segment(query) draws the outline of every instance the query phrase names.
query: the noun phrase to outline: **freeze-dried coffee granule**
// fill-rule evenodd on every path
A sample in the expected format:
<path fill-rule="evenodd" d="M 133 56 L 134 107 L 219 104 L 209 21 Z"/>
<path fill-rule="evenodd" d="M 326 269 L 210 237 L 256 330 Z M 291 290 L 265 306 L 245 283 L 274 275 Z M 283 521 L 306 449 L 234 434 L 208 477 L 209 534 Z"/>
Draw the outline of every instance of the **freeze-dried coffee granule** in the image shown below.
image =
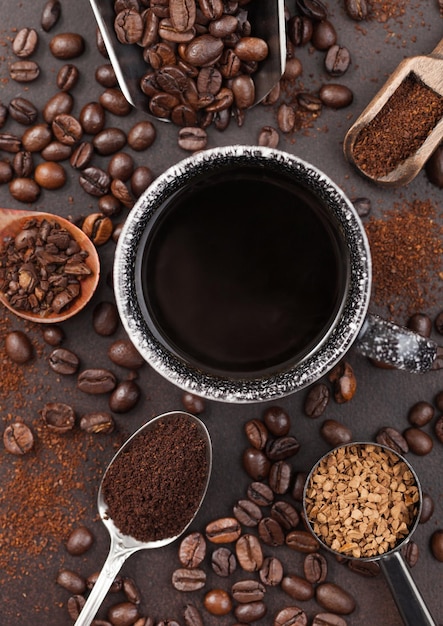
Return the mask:
<path fill-rule="evenodd" d="M 410 73 L 402 82 L 385 104 L 370 122 L 362 128 L 355 141 L 353 149 L 353 157 L 357 166 L 370 177 L 377 179 L 384 177 L 416 152 L 443 116 L 443 98 L 418 79 L 414 74 Z"/>
<path fill-rule="evenodd" d="M 437 302 L 440 295 L 443 278 L 442 256 L 443 252 L 442 234 L 443 228 L 438 224 L 439 217 L 432 200 L 414 200 L 395 204 L 393 209 L 385 212 L 381 218 L 371 217 L 365 226 L 371 250 L 373 270 L 373 286 L 372 297 L 375 304 L 382 307 L 387 307 L 391 315 L 410 314 L 428 310 Z"/>
<path fill-rule="evenodd" d="M 196 423 L 184 415 L 162 417 L 150 428 L 135 438 L 131 444 L 118 455 L 107 471 L 104 478 L 102 488 L 108 514 L 122 533 L 133 537 L 141 541 L 154 541 L 178 535 L 192 519 L 198 507 L 205 489 L 209 469 L 208 465 L 206 441 L 202 436 Z"/>

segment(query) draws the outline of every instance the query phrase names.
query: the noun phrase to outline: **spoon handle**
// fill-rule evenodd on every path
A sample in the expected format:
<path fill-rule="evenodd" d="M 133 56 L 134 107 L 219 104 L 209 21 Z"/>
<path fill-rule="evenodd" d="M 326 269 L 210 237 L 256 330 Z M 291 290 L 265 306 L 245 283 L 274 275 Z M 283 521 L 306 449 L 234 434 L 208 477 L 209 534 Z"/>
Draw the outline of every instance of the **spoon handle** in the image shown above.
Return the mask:
<path fill-rule="evenodd" d="M 118 538 L 111 537 L 111 543 L 109 553 L 98 578 L 93 587 L 88 598 L 75 623 L 74 626 L 89 626 L 97 613 L 108 591 L 116 576 L 126 560 L 138 548 L 126 548 L 120 544 Z"/>

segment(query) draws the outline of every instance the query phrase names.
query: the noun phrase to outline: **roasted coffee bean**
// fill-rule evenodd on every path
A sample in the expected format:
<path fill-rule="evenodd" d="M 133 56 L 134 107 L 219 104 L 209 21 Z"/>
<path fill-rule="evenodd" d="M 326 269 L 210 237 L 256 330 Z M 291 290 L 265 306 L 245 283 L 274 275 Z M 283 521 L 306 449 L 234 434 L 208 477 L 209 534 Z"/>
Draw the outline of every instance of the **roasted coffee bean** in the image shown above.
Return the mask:
<path fill-rule="evenodd" d="M 19 456 L 24 455 L 31 451 L 34 445 L 34 437 L 31 429 L 27 425 L 19 421 L 7 425 L 3 433 L 3 443 L 6 451 L 14 455 Z"/>
<path fill-rule="evenodd" d="M 300 450 L 300 445 L 295 436 L 286 435 L 272 440 L 268 440 L 266 447 L 266 455 L 270 461 L 275 461 L 283 460 L 295 455 Z"/>
<path fill-rule="evenodd" d="M 432 498 L 428 493 L 424 492 L 422 496 L 422 508 L 420 517 L 419 522 L 420 524 L 425 523 L 431 518 L 434 512 L 435 507 L 434 502 Z"/>
<path fill-rule="evenodd" d="M 353 438 L 351 430 L 339 421 L 332 419 L 327 419 L 322 424 L 320 428 L 320 434 L 323 438 L 330 446 L 334 447 L 342 444 L 351 442 Z"/>
<path fill-rule="evenodd" d="M 69 63 L 62 66 L 59 71 L 57 75 L 56 82 L 58 88 L 63 92 L 67 92 L 73 89 L 76 85 L 78 81 L 80 74 L 78 68 L 74 65 Z"/>
<path fill-rule="evenodd" d="M 36 120 L 38 115 L 38 111 L 34 104 L 28 100 L 24 98 L 20 97 L 16 97 L 11 100 L 9 104 L 8 111 L 10 116 L 16 121 L 21 124 L 26 125 L 30 125 L 34 124 Z"/>
<path fill-rule="evenodd" d="M 132 107 L 119 88 L 108 88 L 99 96 L 99 102 L 104 109 L 117 116 L 126 116 L 132 111 Z"/>
<path fill-rule="evenodd" d="M 264 559 L 262 566 L 259 571 L 259 576 L 262 583 L 266 586 L 278 586 L 283 578 L 283 566 L 280 560 L 273 556 L 269 556 Z"/>
<path fill-rule="evenodd" d="M 35 182 L 41 187 L 45 189 L 53 190 L 61 188 L 66 182 L 66 172 L 62 165 L 56 162 L 47 161 L 47 162 L 40 163 L 36 166 L 34 174 Z"/>
<path fill-rule="evenodd" d="M 81 595 L 77 594 L 68 598 L 67 605 L 67 610 L 70 617 L 74 622 L 77 619 L 82 609 L 86 602 L 86 599 Z"/>
<path fill-rule="evenodd" d="M 265 517 L 261 519 L 258 525 L 258 532 L 260 540 L 265 544 L 270 546 L 275 547 L 283 545 L 285 541 L 285 537 L 284 532 L 279 522 L 274 519 L 270 517 Z"/>
<path fill-rule="evenodd" d="M 301 92 L 297 94 L 297 101 L 300 107 L 305 110 L 314 113 L 319 113 L 322 107 L 322 103 L 319 97 L 311 93 L 307 92 Z"/>
<path fill-rule="evenodd" d="M 43 419 L 48 428 L 57 432 L 62 433 L 72 430 L 75 424 L 75 412 L 71 405 L 60 402 L 53 402 L 49 403 L 46 403 L 40 412 Z"/>
<path fill-rule="evenodd" d="M 96 333 L 102 336 L 109 336 L 115 333 L 119 324 L 119 318 L 117 308 L 114 302 L 102 301 L 96 305 L 93 311 L 93 316 L 92 320 L 93 324 L 93 328 Z"/>
<path fill-rule="evenodd" d="M 76 118 L 69 114 L 62 113 L 57 115 L 56 115 L 52 123 L 52 130 L 57 140 L 66 145 L 72 146 L 78 143 L 81 139 L 83 132 L 80 122 Z"/>
<path fill-rule="evenodd" d="M 235 556 L 228 548 L 222 547 L 217 549 L 212 553 L 211 560 L 211 565 L 214 572 L 219 576 L 223 577 L 227 577 L 233 574 L 236 569 L 237 565 L 237 561 Z"/>
<path fill-rule="evenodd" d="M 435 412 L 433 405 L 428 402 L 424 401 L 419 401 L 413 405 L 410 409 L 408 413 L 408 419 L 410 423 L 416 426 L 423 426 L 430 422 L 433 419 Z"/>
<path fill-rule="evenodd" d="M 104 244 L 111 238 L 113 226 L 111 219 L 100 213 L 90 213 L 84 220 L 82 224 L 82 230 L 89 238 L 93 242 L 96 247 Z"/>
<path fill-rule="evenodd" d="M 339 77 L 346 73 L 351 62 L 351 58 L 349 50 L 346 47 L 335 44 L 330 47 L 326 53 L 324 63 L 326 71 L 333 77 Z"/>
<path fill-rule="evenodd" d="M 82 107 L 79 116 L 79 120 L 85 133 L 94 135 L 102 131 L 105 125 L 105 110 L 99 102 L 89 102 Z"/>
<path fill-rule="evenodd" d="M 78 57 L 84 52 L 85 44 L 83 37 L 77 33 L 61 33 L 54 36 L 49 43 L 49 48 L 54 57 L 64 60 L 67 60 Z"/>
<path fill-rule="evenodd" d="M 152 171 L 149 167 L 145 166 L 136 167 L 131 177 L 131 188 L 134 195 L 137 198 L 144 192 L 153 181 L 155 177 Z"/>
<path fill-rule="evenodd" d="M 289 81 L 294 81 L 302 75 L 303 71 L 303 67 L 299 59 L 293 57 L 286 60 L 285 70 L 282 79 Z"/>
<path fill-rule="evenodd" d="M 183 567 L 193 569 L 198 567 L 204 559 L 206 554 L 206 542 L 204 536 L 199 532 L 195 531 L 184 537 L 179 546 L 178 555 L 179 560 Z"/>
<path fill-rule="evenodd" d="M 15 135 L 11 133 L 0 133 L 0 149 L 9 153 L 14 153 L 18 152 L 21 148 L 21 142 L 20 138 Z"/>
<path fill-rule="evenodd" d="M 270 460 L 264 452 L 255 448 L 249 447 L 244 451 L 242 459 L 243 467 L 249 477 L 256 481 L 260 481 L 264 479 L 268 476 L 271 464 Z"/>
<path fill-rule="evenodd" d="M 304 15 L 315 21 L 319 21 L 327 19 L 327 9 L 321 0 L 296 0 L 296 7 L 301 15 Z"/>
<path fill-rule="evenodd" d="M 59 346 L 63 341 L 65 337 L 63 329 L 60 326 L 53 324 L 44 325 L 42 332 L 43 339 L 46 343 L 54 347 Z"/>
<path fill-rule="evenodd" d="M 347 622 L 341 617 L 332 613 L 317 613 L 313 618 L 311 626 L 347 626 Z"/>
<path fill-rule="evenodd" d="M 264 483 L 258 481 L 254 481 L 248 486 L 247 493 L 248 498 L 254 503 L 259 506 L 270 506 L 274 499 L 274 495 L 270 487 Z"/>
<path fill-rule="evenodd" d="M 191 604 L 186 604 L 183 615 L 184 619 L 185 626 L 204 626 L 203 618 L 198 610 L 195 606 Z M 154 626 L 154 624 L 151 625 Z"/>
<path fill-rule="evenodd" d="M 219 589 L 212 589 L 206 593 L 204 597 L 203 604 L 205 608 L 211 615 L 215 615 L 219 616 L 226 615 L 232 610 L 232 601 L 230 596 L 225 590 Z"/>
<path fill-rule="evenodd" d="M 277 122 L 279 130 L 285 133 L 290 133 L 294 128 L 296 116 L 294 108 L 288 104 L 283 103 L 278 107 L 277 116 Z"/>
<path fill-rule="evenodd" d="M 79 365 L 79 359 L 76 354 L 69 350 L 64 348 L 55 348 L 50 354 L 48 358 L 48 362 L 50 366 L 56 373 L 64 375 L 70 375 L 77 372 Z"/>
<path fill-rule="evenodd" d="M 75 169 L 82 170 L 89 166 L 93 158 L 94 154 L 94 149 L 92 143 L 85 141 L 81 141 L 75 148 L 72 152 L 70 159 L 70 165 Z"/>
<path fill-rule="evenodd" d="M 111 183 L 110 189 L 112 194 L 118 199 L 121 204 L 127 208 L 132 208 L 134 203 L 134 199 L 126 183 L 119 179 L 113 179 Z"/>
<path fill-rule="evenodd" d="M 244 534 L 237 539 L 235 547 L 237 560 L 242 569 L 249 572 L 258 571 L 261 567 L 263 563 L 263 553 L 261 545 L 257 537 L 251 534 Z"/>
<path fill-rule="evenodd" d="M 204 398 L 201 397 L 189 392 L 185 392 L 182 394 L 181 401 L 183 406 L 185 410 L 195 415 L 199 415 L 204 411 L 206 407 Z"/>
<path fill-rule="evenodd" d="M 116 87 L 118 83 L 113 67 L 110 63 L 106 63 L 97 67 L 95 71 L 95 78 L 98 83 L 105 88 L 109 88 Z"/>
<path fill-rule="evenodd" d="M 419 558 L 419 547 L 414 541 L 410 540 L 402 547 L 402 554 L 406 562 L 410 568 L 414 567 L 417 563 Z"/>
<path fill-rule="evenodd" d="M 26 203 L 33 203 L 38 199 L 41 190 L 39 186 L 32 178 L 24 177 L 12 179 L 9 184 L 9 191 L 11 195 L 15 200 Z"/>
<path fill-rule="evenodd" d="M 437 315 L 435 319 L 434 324 L 436 330 L 439 334 L 443 335 L 443 311 Z"/>
<path fill-rule="evenodd" d="M 241 527 L 237 519 L 230 517 L 223 517 L 215 520 L 206 525 L 205 532 L 207 539 L 213 543 L 219 544 L 222 543 L 228 543 L 236 541 L 241 536 Z"/>
<path fill-rule="evenodd" d="M 108 173 L 96 166 L 89 166 L 82 170 L 79 178 L 79 182 L 84 191 L 92 196 L 99 197 L 107 194 L 109 190 L 111 181 Z"/>
<path fill-rule="evenodd" d="M 235 607 L 234 612 L 235 617 L 239 622 L 248 624 L 259 620 L 263 618 L 267 613 L 267 608 L 265 603 L 261 601 L 255 601 L 257 602 L 252 602 L 241 604 Z"/>
<path fill-rule="evenodd" d="M 365 197 L 358 197 L 353 200 L 353 204 L 358 214 L 361 218 L 367 217 L 370 213 L 372 208 L 372 204 L 370 199 Z"/>
<path fill-rule="evenodd" d="M 258 137 L 258 145 L 267 147 L 272 148 L 277 148 L 279 141 L 279 136 L 278 131 L 274 128 L 270 126 L 264 126 L 261 130 Z"/>
<path fill-rule="evenodd" d="M 131 369 L 138 369 L 143 366 L 145 362 L 143 358 L 137 350 L 132 342 L 126 339 L 118 339 L 112 343 L 108 349 L 108 356 L 112 362 L 119 366 Z"/>
<path fill-rule="evenodd" d="M 336 402 L 340 404 L 351 400 L 355 393 L 357 384 L 356 381 L 352 366 L 348 362 L 342 361 L 332 369 L 328 376 L 329 379 L 333 385 L 334 391 L 334 398 Z"/>
<path fill-rule="evenodd" d="M 58 572 L 56 580 L 57 584 L 74 594 L 83 594 L 86 590 L 86 584 L 84 579 L 80 575 L 73 571 L 68 569 L 63 569 Z"/>
<path fill-rule="evenodd" d="M 328 50 L 332 46 L 336 44 L 337 38 L 337 34 L 334 26 L 329 20 L 325 19 L 323 20 L 314 22 L 313 31 L 311 39 L 312 44 L 317 50 L 324 51 Z"/>
<path fill-rule="evenodd" d="M 303 15 L 295 15 L 290 18 L 287 23 L 287 30 L 289 39 L 292 44 L 297 47 L 306 45 L 311 39 L 313 31 L 313 23 L 311 19 Z"/>
<path fill-rule="evenodd" d="M 48 32 L 55 26 L 59 19 L 61 14 L 61 5 L 59 0 L 47 0 L 44 5 L 41 16 L 41 25 L 44 31 Z"/>
<path fill-rule="evenodd" d="M 85 413 L 80 420 L 80 429 L 91 434 L 107 434 L 114 431 L 115 425 L 112 415 L 104 411 L 96 411 L 98 412 Z"/>
<path fill-rule="evenodd" d="M 310 388 L 306 396 L 304 403 L 304 411 L 307 416 L 313 418 L 320 417 L 324 412 L 329 402 L 330 396 L 329 388 L 323 383 L 317 383 Z"/>
<path fill-rule="evenodd" d="M 110 176 L 113 178 L 119 179 L 125 182 L 130 179 L 134 169 L 134 161 L 132 157 L 127 153 L 123 152 L 116 152 L 109 161 L 107 170 Z"/>
<path fill-rule="evenodd" d="M 5 124 L 7 120 L 8 113 L 8 109 L 5 104 L 0 102 L 0 128 L 2 128 Z"/>
<path fill-rule="evenodd" d="M 13 177 L 14 173 L 10 163 L 6 161 L 0 161 L 0 184 L 5 184 L 9 182 L 10 182 Z"/>
<path fill-rule="evenodd" d="M 12 331 L 7 334 L 5 340 L 5 348 L 7 356 L 16 363 L 21 364 L 27 363 L 33 358 L 34 350 L 32 343 L 27 334 L 19 329 L 15 331 Z"/>
<path fill-rule="evenodd" d="M 272 406 L 265 411 L 263 418 L 265 424 L 271 434 L 277 437 L 281 437 L 287 435 L 290 429 L 290 418 L 287 412 L 279 406 Z"/>
<path fill-rule="evenodd" d="M 116 413 L 125 413 L 131 410 L 138 403 L 141 393 L 140 388 L 135 381 L 131 380 L 119 382 L 113 391 L 109 399 L 109 406 L 111 410 Z"/>
<path fill-rule="evenodd" d="M 400 432 L 395 429 L 391 427 L 382 427 L 377 433 L 376 438 L 376 442 L 380 444 L 385 445 L 391 448 L 396 452 L 400 454 L 405 454 L 409 451 L 409 447 L 408 443 L 405 438 Z"/>
<path fill-rule="evenodd" d="M 43 158 L 48 161 L 53 161 L 57 162 L 69 159 L 72 154 L 72 147 L 68 146 L 57 141 L 51 141 L 40 153 Z"/>
<path fill-rule="evenodd" d="M 126 145 L 126 135 L 123 130 L 113 127 L 105 128 L 101 132 L 96 133 L 92 141 L 95 150 L 101 155 L 108 156 L 121 150 Z"/>
<path fill-rule="evenodd" d="M 180 591 L 195 591 L 204 587 L 206 583 L 206 573 L 202 570 L 197 568 L 191 569 L 183 568 L 179 568 L 172 573 L 172 584 L 174 588 Z"/>
<path fill-rule="evenodd" d="M 17 82 L 26 83 L 31 82 L 37 79 L 40 74 L 40 68 L 37 62 L 30 60 L 26 60 L 22 61 L 17 61 L 10 64 L 9 69 L 9 74 L 12 79 Z"/>
<path fill-rule="evenodd" d="M 34 171 L 34 160 L 31 152 L 22 150 L 15 154 L 12 163 L 12 165 L 15 175 L 21 178 L 31 177 Z"/>
<path fill-rule="evenodd" d="M 296 606 L 290 606 L 280 610 L 274 617 L 273 626 L 308 626 L 308 618 L 305 612 L 300 608 Z"/>
<path fill-rule="evenodd" d="M 443 563 L 443 529 L 437 529 L 432 533 L 430 541 L 430 545 L 431 551 L 435 559 Z"/>
<path fill-rule="evenodd" d="M 328 566 L 325 558 L 320 552 L 314 552 L 306 555 L 303 564 L 303 569 L 306 580 L 313 584 L 317 584 L 325 581 L 328 573 Z"/>
<path fill-rule="evenodd" d="M 114 25 L 115 33 L 120 43 L 125 44 L 135 44 L 140 41 L 143 33 L 143 20 L 141 14 L 135 9 L 129 8 L 118 12 L 115 18 Z"/>
<path fill-rule="evenodd" d="M 295 508 L 292 505 L 285 501 L 276 501 L 272 506 L 270 516 L 280 524 L 280 526 L 286 530 L 290 530 L 296 528 L 300 520 L 299 514 Z"/>
<path fill-rule="evenodd" d="M 201 128 L 195 127 L 184 127 L 179 130 L 178 137 L 178 143 L 179 147 L 187 151 L 192 151 L 192 152 L 204 149 L 207 144 L 207 134 L 205 130 Z"/>
<path fill-rule="evenodd" d="M 294 599 L 302 601 L 306 601 L 310 599 L 314 596 L 314 586 L 307 580 L 295 574 L 284 576 L 281 582 L 281 587 L 285 593 Z"/>
<path fill-rule="evenodd" d="M 120 201 L 115 198 L 112 194 L 105 194 L 98 199 L 98 208 L 101 213 L 107 217 L 112 217 L 117 215 L 121 212 L 122 208 Z M 114 238 L 115 228 L 113 231 L 112 238 Z"/>
<path fill-rule="evenodd" d="M 73 108 L 73 97 L 69 93 L 62 91 L 58 92 L 47 101 L 43 109 L 43 118 L 48 124 L 52 124 L 57 115 L 64 114 L 70 114 Z"/>
<path fill-rule="evenodd" d="M 350 614 L 355 610 L 356 604 L 354 599 L 350 593 L 335 583 L 324 582 L 318 585 L 315 590 L 315 596 L 318 603 L 328 611 L 342 615 L 343 614 Z"/>
<path fill-rule="evenodd" d="M 107 617 L 113 626 L 131 626 L 140 616 L 140 614 L 138 606 L 131 602 L 127 601 L 125 602 L 121 602 L 110 607 L 107 612 Z"/>
<path fill-rule="evenodd" d="M 432 330 L 432 322 L 429 316 L 425 314 L 421 313 L 416 313 L 409 318 L 407 322 L 407 327 L 417 333 L 425 337 L 430 337 Z"/>
<path fill-rule="evenodd" d="M 21 58 L 26 58 L 32 55 L 35 51 L 37 47 L 38 43 L 38 34 L 36 30 L 32 28 L 24 27 L 17 32 L 12 43 L 12 49 L 15 55 Z"/>
<path fill-rule="evenodd" d="M 154 142 L 156 137 L 156 131 L 154 125 L 148 121 L 141 121 L 132 126 L 128 133 L 127 140 L 129 145 L 133 150 L 140 151 L 144 150 L 151 146 Z"/>
<path fill-rule="evenodd" d="M 76 556 L 81 555 L 88 551 L 91 547 L 94 541 L 94 537 L 91 531 L 87 527 L 83 526 L 79 526 L 72 531 L 69 536 L 66 542 L 65 547 L 69 554 Z"/>
<path fill-rule="evenodd" d="M 443 416 L 440 416 L 436 421 L 434 425 L 434 432 L 437 438 L 440 443 L 443 443 Z"/>
<path fill-rule="evenodd" d="M 350 559 L 347 563 L 348 568 L 352 571 L 362 576 L 369 578 L 374 577 L 379 575 L 381 571 L 378 563 L 374 561 L 365 561 L 358 559 Z"/>
<path fill-rule="evenodd" d="M 122 580 L 122 590 L 125 595 L 127 600 L 132 603 L 138 605 L 141 601 L 141 595 L 139 590 L 133 579 L 129 577 L 125 576 Z"/>
<path fill-rule="evenodd" d="M 77 387 L 82 391 L 89 394 L 100 394 L 110 392 L 114 390 L 117 383 L 115 375 L 110 370 L 98 368 L 91 368 L 82 371 L 78 376 L 77 381 Z"/>
<path fill-rule="evenodd" d="M 244 604 L 244 603 L 255 602 L 263 600 L 266 590 L 263 584 L 255 580 L 241 580 L 233 584 L 231 591 L 232 596 L 236 602 Z"/>
<path fill-rule="evenodd" d="M 235 517 L 243 526 L 250 527 L 254 527 L 258 525 L 263 516 L 260 507 L 255 504 L 249 500 L 239 500 L 233 508 L 233 513 Z"/>
<path fill-rule="evenodd" d="M 324 84 L 319 91 L 319 98 L 324 105 L 335 109 L 340 109 L 349 106 L 353 100 L 353 93 L 347 86 L 338 84 Z"/>
<path fill-rule="evenodd" d="M 246 436 L 250 444 L 255 448 L 259 450 L 263 450 L 265 448 L 268 437 L 268 430 L 263 421 L 257 419 L 253 419 L 246 422 L 244 428 Z"/>
<path fill-rule="evenodd" d="M 292 476 L 292 469 L 290 464 L 284 461 L 277 461 L 271 465 L 270 471 L 268 477 L 268 482 L 274 493 L 281 495 L 285 494 L 289 489 Z"/>
<path fill-rule="evenodd" d="M 314 553 L 318 552 L 320 546 L 319 543 L 311 533 L 307 531 L 297 530 L 292 530 L 287 534 L 286 539 L 286 545 L 292 549 L 306 554 L 310 553 Z"/>
<path fill-rule="evenodd" d="M 303 500 L 303 491 L 307 476 L 307 473 L 301 471 L 296 473 L 295 478 L 293 482 L 292 495 L 295 501 L 300 502 Z"/>
<path fill-rule="evenodd" d="M 112 582 L 108 592 L 113 593 L 119 593 L 122 589 L 122 577 L 119 575 L 117 575 Z M 90 590 L 93 588 L 100 574 L 99 570 L 98 572 L 95 572 L 87 577 L 86 582 L 87 589 Z"/>
<path fill-rule="evenodd" d="M 432 450 L 433 446 L 433 440 L 430 435 L 419 428 L 415 427 L 410 427 L 404 431 L 403 435 L 406 440 L 409 447 L 409 451 L 417 455 L 422 456 L 429 454 Z"/>
<path fill-rule="evenodd" d="M 366 0 L 345 0 L 345 8 L 346 12 L 351 19 L 358 21 L 365 20 L 368 15 L 368 6 Z"/>

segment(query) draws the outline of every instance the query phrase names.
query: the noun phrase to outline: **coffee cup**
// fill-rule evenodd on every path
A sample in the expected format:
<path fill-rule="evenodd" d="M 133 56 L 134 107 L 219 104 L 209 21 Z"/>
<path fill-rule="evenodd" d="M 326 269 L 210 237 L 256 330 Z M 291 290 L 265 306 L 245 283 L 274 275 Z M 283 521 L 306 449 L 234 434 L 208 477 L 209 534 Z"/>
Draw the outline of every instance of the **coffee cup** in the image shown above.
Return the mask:
<path fill-rule="evenodd" d="M 264 147 L 235 145 L 202 151 L 170 167 L 143 193 L 128 216 L 117 244 L 114 267 L 114 288 L 120 317 L 129 337 L 148 363 L 176 386 L 209 399 L 231 402 L 255 402 L 275 399 L 307 387 L 331 370 L 354 344 L 362 354 L 413 372 L 424 372 L 432 367 L 438 351 L 435 342 L 368 313 L 371 290 L 371 255 L 364 228 L 351 202 L 331 179 L 314 166 L 289 153 Z"/>

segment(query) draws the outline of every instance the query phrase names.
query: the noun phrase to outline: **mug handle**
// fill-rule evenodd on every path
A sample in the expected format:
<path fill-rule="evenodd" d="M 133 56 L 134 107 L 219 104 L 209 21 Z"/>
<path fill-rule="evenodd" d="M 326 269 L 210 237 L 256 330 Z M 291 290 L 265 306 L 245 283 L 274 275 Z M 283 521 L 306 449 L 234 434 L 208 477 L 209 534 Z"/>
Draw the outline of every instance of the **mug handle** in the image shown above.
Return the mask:
<path fill-rule="evenodd" d="M 357 338 L 356 347 L 361 354 L 380 362 L 390 364 L 396 368 L 415 373 L 423 373 L 431 369 L 443 369 L 443 348 L 439 346 L 432 340 L 424 337 L 411 330 L 383 319 L 373 314 L 368 314 Z"/>

